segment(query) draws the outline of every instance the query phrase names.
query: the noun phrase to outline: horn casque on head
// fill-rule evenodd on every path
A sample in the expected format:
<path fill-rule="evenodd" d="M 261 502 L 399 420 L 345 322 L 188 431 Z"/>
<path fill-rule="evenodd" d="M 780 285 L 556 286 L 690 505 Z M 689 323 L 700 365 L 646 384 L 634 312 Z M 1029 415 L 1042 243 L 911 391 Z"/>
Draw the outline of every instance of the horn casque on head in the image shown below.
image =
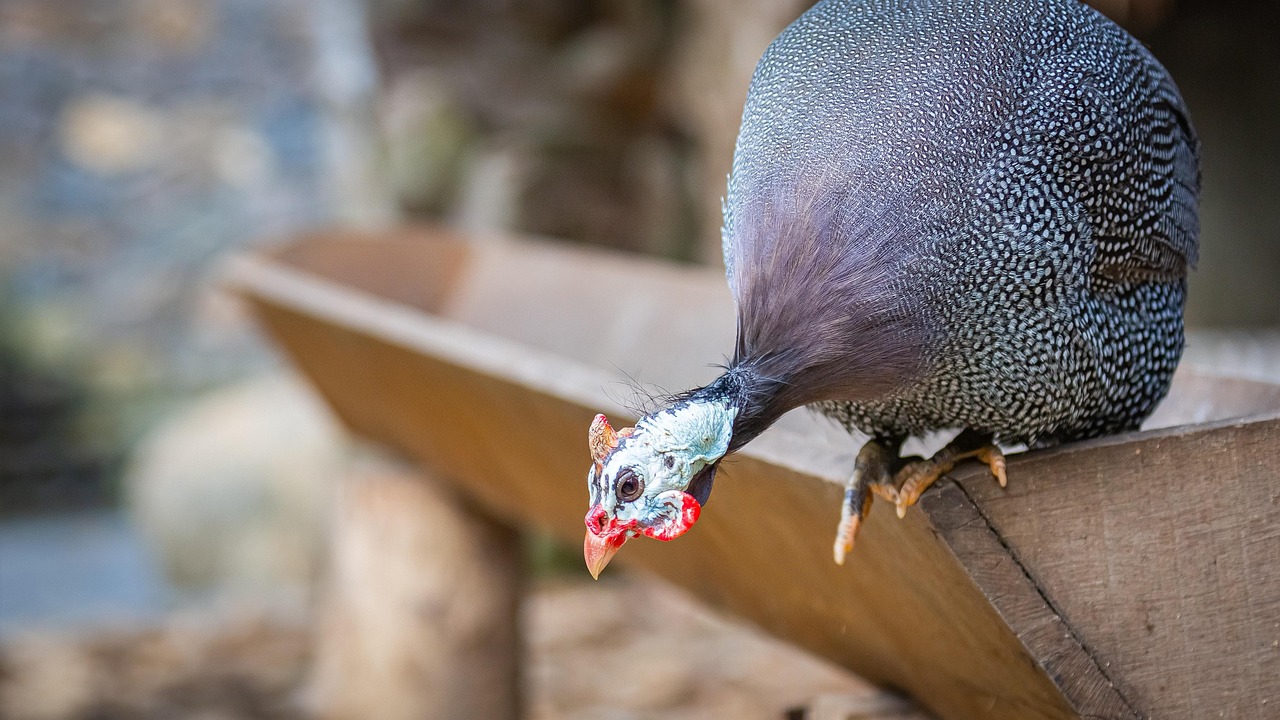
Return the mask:
<path fill-rule="evenodd" d="M 605 415 L 597 414 L 590 426 L 588 434 L 588 444 L 592 460 L 600 471 L 605 459 L 612 450 L 617 447 L 620 438 L 629 436 L 635 428 L 629 427 L 616 431 L 612 428 Z"/>

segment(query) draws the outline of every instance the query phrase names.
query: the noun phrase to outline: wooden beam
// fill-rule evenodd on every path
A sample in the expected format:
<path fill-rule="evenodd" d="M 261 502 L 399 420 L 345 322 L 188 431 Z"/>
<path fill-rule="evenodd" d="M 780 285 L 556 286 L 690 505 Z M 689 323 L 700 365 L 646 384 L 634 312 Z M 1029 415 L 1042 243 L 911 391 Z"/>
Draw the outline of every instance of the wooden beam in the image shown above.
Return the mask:
<path fill-rule="evenodd" d="M 1234 420 L 1110 438 L 1019 456 L 1009 462 L 1010 488 L 1001 492 L 971 468 L 956 473 L 958 488 L 1004 545 L 999 550 L 951 542 L 964 566 L 978 574 L 997 557 L 1011 559 L 1104 675 L 1142 715 L 1157 718 L 1235 717 L 1263 719 L 1280 713 L 1280 581 L 1280 411 L 1244 421 Z M 986 577 L 978 582 L 1018 635 L 1034 635 L 1046 613 L 1012 602 L 1004 581 Z M 1062 667 L 1052 669 L 1082 705 L 1099 682 L 1080 682 L 1078 669 Z M 948 512 L 929 512 L 935 522 L 947 523 Z"/>
<path fill-rule="evenodd" d="M 718 273 L 538 242 L 495 241 L 466 247 L 415 230 L 405 237 L 378 242 L 329 237 L 312 238 L 279 255 L 240 262 L 232 277 L 269 329 L 353 429 L 415 456 L 495 514 L 516 525 L 537 526 L 575 545 L 581 541 L 585 511 L 586 427 L 595 411 L 626 417 L 620 374 L 631 374 L 675 390 L 711 379 L 715 371 L 705 366 L 732 346 L 732 306 Z M 1151 677 L 1110 662 L 1095 634 L 1106 625 L 1084 608 L 1063 614 L 1075 590 L 1065 569 L 1061 586 L 1040 580 L 1040 566 L 1072 567 L 1062 554 L 1126 553 L 1122 545 L 1070 545 L 1069 513 L 1060 513 L 1062 538 L 1048 539 L 1033 525 L 1053 508 L 1025 500 L 1067 477 L 1054 497 L 1066 502 L 1076 489 L 1103 505 L 1103 488 L 1078 488 L 1070 467 L 1093 447 L 1121 447 L 1130 442 L 1155 442 L 1173 463 L 1168 482 L 1202 482 L 1203 465 L 1185 465 L 1210 427 L 1157 431 L 1128 438 L 1012 459 L 1007 496 L 979 483 L 944 484 L 901 522 L 882 503 L 875 506 L 850 563 L 839 568 L 830 561 L 830 547 L 842 489 L 856 444 L 803 412 L 792 415 L 725 464 L 713 498 L 697 527 L 674 544 L 632 541 L 614 561 L 654 572 L 705 599 L 881 684 L 906 691 L 943 718 L 1149 717 L 1156 688 Z M 1232 578 L 1249 582 L 1248 598 L 1280 595 L 1280 580 L 1257 551 Z M 1256 502 L 1237 509 L 1263 540 L 1279 518 L 1276 503 Z M 1195 513 L 1204 496 L 1172 492 L 1159 522 L 1178 510 Z M 1129 477 L 1134 458 L 1114 456 L 1106 492 Z M 1207 421 L 1241 412 L 1208 397 L 1198 400 Z M 1251 638 L 1236 637 L 1211 649 L 1224 665 Z M 1270 604 L 1255 602 L 1258 623 L 1278 620 Z M 1142 638 L 1117 633 L 1115 642 L 1142 653 Z M 1123 493 L 1135 513 L 1154 501 Z M 1175 628 L 1184 633 L 1204 619 L 1185 616 Z M 1036 564 L 1015 548 L 1042 548 Z M 1204 697 L 1196 712 L 1219 707 L 1217 698 Z M 1000 516 L 993 520 L 987 506 L 1005 497 Z M 1112 526 L 1108 537 L 1122 538 L 1134 528 Z M 1203 584 L 1213 578 L 1186 573 L 1181 580 Z M 1117 594 L 1114 604 L 1139 603 L 1142 598 Z M 1013 545 L 1004 535 L 1004 522 L 1015 528 Z M 1255 406 L 1260 393 L 1243 393 Z"/>

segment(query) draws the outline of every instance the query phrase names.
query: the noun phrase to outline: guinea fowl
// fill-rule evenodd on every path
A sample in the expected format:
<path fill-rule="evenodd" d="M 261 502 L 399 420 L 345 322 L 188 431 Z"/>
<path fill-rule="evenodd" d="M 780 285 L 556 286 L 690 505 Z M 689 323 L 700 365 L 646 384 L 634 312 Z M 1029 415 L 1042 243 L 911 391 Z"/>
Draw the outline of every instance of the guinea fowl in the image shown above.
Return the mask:
<path fill-rule="evenodd" d="M 719 378 L 615 433 L 601 414 L 592 425 L 585 558 L 594 577 L 629 537 L 676 538 L 693 526 L 708 498 L 720 459 L 744 446 L 792 408 L 808 405 L 871 438 L 858 453 L 838 524 L 834 556 L 842 564 L 875 495 L 895 503 L 900 517 L 927 487 L 964 458 L 979 458 L 1004 485 L 1004 457 L 995 443 L 1043 446 L 1135 429 L 1165 394 L 1182 351 L 1185 278 L 1197 255 L 1198 143 L 1179 92 L 1166 71 L 1139 42 L 1091 8 L 1072 0 L 908 0 L 904 2 L 826 0 L 805 13 L 769 46 L 751 79 L 724 205 L 723 246 L 727 276 L 737 307 L 737 339 L 732 360 Z M 945 428 L 961 432 L 930 459 L 902 459 L 904 439 Z"/>

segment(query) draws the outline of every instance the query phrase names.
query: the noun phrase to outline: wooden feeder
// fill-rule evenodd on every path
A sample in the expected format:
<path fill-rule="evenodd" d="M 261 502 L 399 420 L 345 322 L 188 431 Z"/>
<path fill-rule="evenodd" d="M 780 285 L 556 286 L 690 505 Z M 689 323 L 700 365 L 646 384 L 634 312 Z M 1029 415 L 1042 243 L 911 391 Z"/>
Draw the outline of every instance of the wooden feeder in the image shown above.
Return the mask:
<path fill-rule="evenodd" d="M 1280 385 L 1183 373 L 1147 431 L 1010 456 L 1006 491 L 978 464 L 961 465 L 901 521 L 885 503 L 876 504 L 845 567 L 832 563 L 831 546 L 844 484 L 858 443 L 828 423 L 800 410 L 726 462 L 711 502 L 694 530 L 671 545 L 644 540 L 629 543 L 615 563 L 645 568 L 707 601 L 884 686 L 902 689 L 944 719 L 1280 717 Z M 422 228 L 368 236 L 325 233 L 234 264 L 233 283 L 279 342 L 353 430 L 419 460 L 493 516 L 515 527 L 538 527 L 577 547 L 584 532 L 587 427 L 596 411 L 626 421 L 627 375 L 674 391 L 709 381 L 732 344 L 734 310 L 721 273 L 544 241 L 453 237 Z"/>

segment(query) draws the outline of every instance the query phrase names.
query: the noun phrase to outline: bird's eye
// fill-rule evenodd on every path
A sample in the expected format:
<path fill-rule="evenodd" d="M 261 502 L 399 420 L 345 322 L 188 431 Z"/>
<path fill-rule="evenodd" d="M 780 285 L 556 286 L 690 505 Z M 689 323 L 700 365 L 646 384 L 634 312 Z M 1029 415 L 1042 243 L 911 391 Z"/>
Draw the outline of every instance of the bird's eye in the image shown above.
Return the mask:
<path fill-rule="evenodd" d="M 633 470 L 627 468 L 620 471 L 617 480 L 617 496 L 620 502 L 631 502 L 639 498 L 644 488 L 644 482 Z"/>
<path fill-rule="evenodd" d="M 675 459 L 672 455 L 667 455 L 664 459 L 665 465 L 667 469 L 671 469 L 675 463 Z"/>

